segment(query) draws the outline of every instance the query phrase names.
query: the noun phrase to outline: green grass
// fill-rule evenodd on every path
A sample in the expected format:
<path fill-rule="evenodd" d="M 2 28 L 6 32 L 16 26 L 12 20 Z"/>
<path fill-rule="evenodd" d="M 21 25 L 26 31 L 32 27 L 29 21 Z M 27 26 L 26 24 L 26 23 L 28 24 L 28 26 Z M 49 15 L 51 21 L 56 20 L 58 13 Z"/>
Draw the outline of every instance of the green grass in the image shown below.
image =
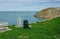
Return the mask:
<path fill-rule="evenodd" d="M 31 26 L 32 26 L 31 29 L 18 28 L 17 28 L 13 26 L 9 26 L 9 28 L 13 29 L 12 30 L 1 33 L 0 34 L 0 39 L 60 39 L 59 36 L 60 38 L 60 18 L 58 16 L 58 18 L 48 21 L 40 22 L 36 23 L 32 23 Z"/>

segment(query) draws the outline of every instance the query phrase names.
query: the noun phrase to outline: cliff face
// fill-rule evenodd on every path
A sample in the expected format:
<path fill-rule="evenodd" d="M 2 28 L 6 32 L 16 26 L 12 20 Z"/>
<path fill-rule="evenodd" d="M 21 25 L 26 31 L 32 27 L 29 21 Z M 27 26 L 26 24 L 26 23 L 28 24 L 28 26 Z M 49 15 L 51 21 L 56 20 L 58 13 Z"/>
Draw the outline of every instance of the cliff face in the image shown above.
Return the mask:
<path fill-rule="evenodd" d="M 60 17 L 60 8 L 46 8 L 48 9 L 44 9 L 36 13 L 38 14 L 34 15 L 36 18 L 41 18 L 52 19 L 58 17 Z"/>

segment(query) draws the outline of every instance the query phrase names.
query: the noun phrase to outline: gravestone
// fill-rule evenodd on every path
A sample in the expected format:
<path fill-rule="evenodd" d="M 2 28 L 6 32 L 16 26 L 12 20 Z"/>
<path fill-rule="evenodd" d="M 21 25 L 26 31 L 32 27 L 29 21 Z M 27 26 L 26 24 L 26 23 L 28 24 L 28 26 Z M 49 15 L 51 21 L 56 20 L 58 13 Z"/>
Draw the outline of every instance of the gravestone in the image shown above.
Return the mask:
<path fill-rule="evenodd" d="M 28 20 L 24 20 L 23 23 L 24 28 L 28 28 L 29 30 L 29 27 Z"/>
<path fill-rule="evenodd" d="M 16 23 L 16 27 L 23 27 L 21 23 L 21 19 L 22 18 L 18 17 Z"/>

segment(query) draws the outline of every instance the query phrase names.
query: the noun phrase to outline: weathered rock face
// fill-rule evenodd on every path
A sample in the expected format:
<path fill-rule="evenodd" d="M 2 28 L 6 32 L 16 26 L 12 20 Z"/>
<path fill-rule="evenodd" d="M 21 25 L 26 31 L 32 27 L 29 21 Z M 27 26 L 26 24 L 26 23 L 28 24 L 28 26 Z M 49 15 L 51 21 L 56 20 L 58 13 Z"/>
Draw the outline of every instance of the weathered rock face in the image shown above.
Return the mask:
<path fill-rule="evenodd" d="M 41 18 L 52 19 L 58 17 L 60 17 L 60 8 L 46 8 L 48 9 L 44 9 L 36 13 L 38 14 L 34 15 L 36 18 Z"/>

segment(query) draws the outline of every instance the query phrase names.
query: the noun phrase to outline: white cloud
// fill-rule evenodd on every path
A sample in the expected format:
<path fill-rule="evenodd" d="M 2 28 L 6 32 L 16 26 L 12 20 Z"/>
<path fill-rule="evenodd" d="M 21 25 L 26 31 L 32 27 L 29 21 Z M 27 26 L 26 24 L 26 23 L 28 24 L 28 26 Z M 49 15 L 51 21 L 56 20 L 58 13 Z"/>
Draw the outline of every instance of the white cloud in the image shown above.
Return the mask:
<path fill-rule="evenodd" d="M 40 0 L 40 2 L 50 2 L 50 0 Z"/>
<path fill-rule="evenodd" d="M 14 2 L 40 2 L 37 0 L 0 0 L 0 2 L 8 2 L 6 1 L 11 2 L 13 1 Z"/>
<path fill-rule="evenodd" d="M 47 7 L 47 6 L 59 6 L 60 3 L 57 4 L 56 3 L 45 3 L 45 2 L 50 2 L 51 0 L 0 0 L 0 11 L 4 11 L 5 9 L 6 11 L 10 11 L 10 10 L 12 11 L 15 10 L 16 11 L 22 10 L 23 11 L 23 10 L 26 10 L 27 11 L 27 10 L 39 10 L 41 8 L 41 6 L 43 7 L 44 6 L 44 7 L 46 6 Z M 53 0 L 54 2 L 55 0 Z M 41 2 L 41 3 L 40 2 Z M 44 2 L 44 3 L 43 2 Z"/>
<path fill-rule="evenodd" d="M 0 2 L 49 2 L 51 0 L 0 0 Z"/>

